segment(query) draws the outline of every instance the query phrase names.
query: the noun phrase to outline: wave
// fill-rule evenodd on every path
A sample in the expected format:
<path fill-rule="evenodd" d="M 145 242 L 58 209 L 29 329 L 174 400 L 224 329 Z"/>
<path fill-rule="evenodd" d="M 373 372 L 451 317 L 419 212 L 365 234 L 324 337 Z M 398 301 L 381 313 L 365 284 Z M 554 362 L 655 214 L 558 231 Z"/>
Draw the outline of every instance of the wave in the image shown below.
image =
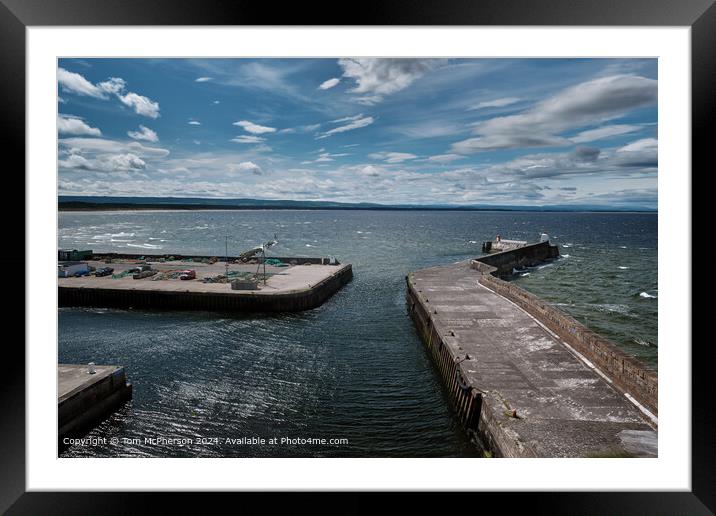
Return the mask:
<path fill-rule="evenodd" d="M 621 304 L 604 303 L 602 304 L 596 304 L 592 305 L 599 311 L 603 312 L 607 312 L 618 313 L 624 315 L 630 315 L 631 311 L 629 306 Z"/>
<path fill-rule="evenodd" d="M 654 344 L 647 340 L 637 337 L 636 337 L 632 339 L 633 342 L 639 345 L 646 347 L 656 347 L 655 344 Z"/>
<path fill-rule="evenodd" d="M 656 299 L 657 297 L 656 295 L 652 295 L 646 292 L 641 292 L 639 295 L 640 297 L 650 299 Z"/>
<path fill-rule="evenodd" d="M 127 245 L 128 247 L 132 247 L 150 249 L 162 249 L 162 246 L 158 245 L 150 244 L 146 243 L 142 244 L 134 244 L 128 243 Z"/>

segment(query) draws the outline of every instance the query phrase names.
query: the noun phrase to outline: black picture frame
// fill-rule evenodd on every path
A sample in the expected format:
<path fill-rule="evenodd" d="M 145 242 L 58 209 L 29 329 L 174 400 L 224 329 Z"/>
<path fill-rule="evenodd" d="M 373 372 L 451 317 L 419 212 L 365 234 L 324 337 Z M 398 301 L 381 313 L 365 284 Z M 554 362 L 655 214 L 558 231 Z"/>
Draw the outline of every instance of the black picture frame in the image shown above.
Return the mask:
<path fill-rule="evenodd" d="M 618 2 L 579 0 L 482 0 L 409 1 L 367 0 L 352 8 L 340 3 L 308 2 L 286 2 L 279 5 L 266 2 L 211 0 L 0 0 L 0 100 L 2 140 L 7 157 L 14 155 L 14 166 L 5 166 L 6 221 L 10 221 L 5 242 L 12 242 L 13 253 L 1 253 L 2 270 L 25 270 L 25 226 L 17 223 L 20 207 L 8 199 L 24 199 L 25 135 L 25 29 L 32 26 L 157 25 L 458 25 L 690 26 L 692 41 L 692 168 L 710 166 L 711 135 L 716 117 L 716 7 L 713 0 L 622 0 Z M 132 513 L 147 509 L 147 503 L 160 497 L 164 513 L 181 506 L 180 514 L 190 509 L 185 496 L 118 493 L 25 493 L 25 351 L 24 347 L 25 279 L 17 273 L 2 280 L 13 301 L 5 306 L 3 320 L 20 327 L 19 335 L 5 340 L 4 366 L 0 381 L 0 511 L 16 514 Z M 713 436 L 715 411 L 711 394 L 715 391 L 708 346 L 692 346 L 692 488 L 691 492 L 551 493 L 512 494 L 488 493 L 452 497 L 453 510 L 493 501 L 529 502 L 530 510 L 558 514 L 713 514 L 716 510 L 714 493 L 716 453 Z M 357 512 L 374 502 L 375 498 L 357 499 L 355 493 L 350 503 L 341 502 L 343 512 Z M 303 503 L 311 503 L 305 496 L 297 495 L 285 502 L 293 510 Z M 266 495 L 254 494 L 247 497 L 253 502 L 265 503 Z M 281 508 L 272 496 L 272 509 Z M 685 180 L 691 177 L 691 171 L 685 171 Z M 421 496 L 413 498 L 422 505 Z M 684 259 L 692 257 L 689 249 Z"/>

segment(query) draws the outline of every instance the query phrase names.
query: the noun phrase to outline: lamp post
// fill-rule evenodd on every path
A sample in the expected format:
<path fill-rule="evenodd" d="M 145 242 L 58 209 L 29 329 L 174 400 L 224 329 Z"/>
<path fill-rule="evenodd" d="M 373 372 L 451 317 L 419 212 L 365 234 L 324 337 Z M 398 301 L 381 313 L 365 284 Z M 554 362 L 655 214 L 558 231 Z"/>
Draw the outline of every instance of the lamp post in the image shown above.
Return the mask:
<path fill-rule="evenodd" d="M 229 263 L 228 260 L 228 236 L 225 236 L 225 275 L 228 282 Z"/>

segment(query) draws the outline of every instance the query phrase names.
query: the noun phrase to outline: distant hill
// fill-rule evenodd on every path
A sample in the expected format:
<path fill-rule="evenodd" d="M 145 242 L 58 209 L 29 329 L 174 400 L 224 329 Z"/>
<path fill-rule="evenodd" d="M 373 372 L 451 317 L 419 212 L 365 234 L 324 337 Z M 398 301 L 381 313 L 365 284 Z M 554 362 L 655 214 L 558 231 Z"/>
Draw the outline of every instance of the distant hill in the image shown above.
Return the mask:
<path fill-rule="evenodd" d="M 562 212 L 589 211 L 612 212 L 656 212 L 656 210 L 644 207 L 617 208 L 594 205 L 555 205 L 533 206 L 495 205 L 447 205 L 443 204 L 429 205 L 408 204 L 404 205 L 391 205 L 372 203 L 345 203 L 329 201 L 268 200 L 258 199 L 231 199 L 168 197 L 120 197 L 98 196 L 58 196 L 58 210 L 63 211 L 137 210 L 210 210 L 223 209 L 227 210 L 266 209 L 361 210 L 430 210 L 473 211 L 557 211 Z"/>

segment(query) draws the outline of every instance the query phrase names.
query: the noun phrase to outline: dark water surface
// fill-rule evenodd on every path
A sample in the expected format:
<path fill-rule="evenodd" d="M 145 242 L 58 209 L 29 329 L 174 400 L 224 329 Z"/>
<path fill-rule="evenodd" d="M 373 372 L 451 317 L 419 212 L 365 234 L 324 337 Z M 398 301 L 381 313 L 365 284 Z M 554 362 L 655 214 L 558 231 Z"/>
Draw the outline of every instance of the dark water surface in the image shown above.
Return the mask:
<path fill-rule="evenodd" d="M 134 387 L 133 402 L 90 433 L 89 437 L 106 437 L 109 445 L 71 447 L 63 456 L 202 457 L 283 456 L 440 457 L 477 455 L 450 410 L 438 378 L 405 310 L 405 274 L 426 266 L 447 264 L 479 255 L 481 242 L 496 236 L 534 241 L 545 230 L 560 247 L 562 258 L 547 265 L 515 273 L 514 281 L 563 309 L 651 365 L 657 364 L 657 215 L 643 214 L 387 211 L 187 211 L 178 212 L 60 212 L 58 246 L 103 251 L 223 255 L 225 236 L 229 236 L 231 255 L 278 235 L 280 242 L 274 255 L 334 256 L 353 265 L 355 279 L 317 310 L 285 315 L 233 315 L 210 313 L 64 308 L 59 310 L 59 362 L 123 364 Z M 280 438 L 347 439 L 347 444 L 280 444 Z M 145 438 L 180 438 L 193 440 L 182 446 L 161 441 L 145 442 Z M 266 444 L 244 444 L 226 439 L 265 438 Z"/>

